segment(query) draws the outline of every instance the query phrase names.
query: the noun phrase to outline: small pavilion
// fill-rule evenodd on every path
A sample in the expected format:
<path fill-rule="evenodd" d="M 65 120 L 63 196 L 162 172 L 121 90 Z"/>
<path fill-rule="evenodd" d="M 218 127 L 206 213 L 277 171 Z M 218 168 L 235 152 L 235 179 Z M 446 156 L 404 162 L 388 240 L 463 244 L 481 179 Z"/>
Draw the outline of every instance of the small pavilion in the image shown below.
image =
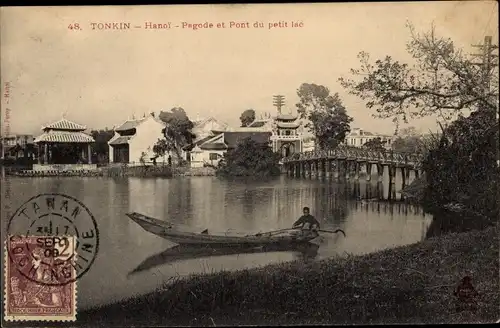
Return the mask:
<path fill-rule="evenodd" d="M 62 119 L 46 126 L 42 128 L 43 133 L 33 141 L 38 148 L 38 164 L 92 164 L 91 155 L 91 144 L 95 142 L 93 137 L 85 133 L 86 127 L 68 120 L 63 117 Z"/>

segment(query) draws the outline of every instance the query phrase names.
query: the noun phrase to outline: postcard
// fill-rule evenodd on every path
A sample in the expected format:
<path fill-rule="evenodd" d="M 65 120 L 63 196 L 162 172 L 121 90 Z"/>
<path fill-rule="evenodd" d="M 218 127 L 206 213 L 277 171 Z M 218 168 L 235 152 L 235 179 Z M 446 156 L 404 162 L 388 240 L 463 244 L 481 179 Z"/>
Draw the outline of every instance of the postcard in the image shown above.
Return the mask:
<path fill-rule="evenodd" d="M 162 327 L 179 326 L 451 323 L 498 322 L 500 316 L 498 226 L 500 207 L 496 191 L 499 174 L 498 57 L 498 3 L 493 1 L 417 1 L 325 3 L 0 7 L 1 89 L 0 133 L 2 278 L 3 327 Z"/>

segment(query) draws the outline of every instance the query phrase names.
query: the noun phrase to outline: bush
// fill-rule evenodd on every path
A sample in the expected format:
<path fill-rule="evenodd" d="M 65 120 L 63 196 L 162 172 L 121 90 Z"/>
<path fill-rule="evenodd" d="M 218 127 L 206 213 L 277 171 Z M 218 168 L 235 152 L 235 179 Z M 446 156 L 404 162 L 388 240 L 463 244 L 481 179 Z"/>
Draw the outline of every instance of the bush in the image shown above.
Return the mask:
<path fill-rule="evenodd" d="M 264 177 L 280 175 L 280 167 L 279 165 L 280 155 L 272 151 L 271 147 L 257 143 L 249 137 L 244 139 L 238 144 L 236 148 L 228 151 L 217 167 L 216 174 L 220 176 L 255 176 Z"/>
<path fill-rule="evenodd" d="M 494 112 L 483 110 L 474 112 L 468 118 L 462 117 L 452 123 L 444 133 L 438 147 L 430 151 L 423 163 L 423 168 L 426 173 L 427 181 L 427 186 L 424 193 L 423 202 L 424 208 L 431 213 L 439 212 L 446 204 L 457 203 L 464 205 L 465 209 L 483 216 L 494 218 L 498 217 L 499 211 L 499 203 L 497 191 L 497 183 L 499 175 L 499 169 L 497 164 L 498 142 L 498 125 Z"/>

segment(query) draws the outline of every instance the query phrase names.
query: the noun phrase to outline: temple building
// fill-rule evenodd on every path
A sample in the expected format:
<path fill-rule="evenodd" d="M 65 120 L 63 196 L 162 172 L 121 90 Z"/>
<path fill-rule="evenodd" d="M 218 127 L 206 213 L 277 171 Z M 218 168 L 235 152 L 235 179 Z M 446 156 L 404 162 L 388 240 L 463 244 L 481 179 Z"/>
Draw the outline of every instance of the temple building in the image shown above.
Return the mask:
<path fill-rule="evenodd" d="M 151 162 L 154 158 L 160 162 L 165 161 L 165 155 L 161 158 L 157 158 L 153 151 L 153 147 L 160 139 L 164 139 L 165 137 L 162 131 L 165 129 L 166 124 L 154 115 L 152 112 L 151 114 L 140 119 L 127 120 L 114 129 L 115 135 L 108 141 L 109 149 L 109 159 L 110 163 L 141 164 L 141 159 L 145 162 Z"/>
<path fill-rule="evenodd" d="M 222 129 L 213 129 L 209 135 L 193 143 L 190 149 L 190 161 L 192 167 L 200 167 L 206 165 L 217 165 L 220 160 L 228 150 L 235 148 L 239 140 L 249 137 L 258 143 L 271 145 L 273 151 L 279 153 L 284 157 L 299 152 L 303 152 L 303 145 L 302 126 L 297 117 L 291 114 L 279 114 L 273 117 L 270 114 L 263 118 L 256 119 L 246 127 L 239 127 L 235 128 L 225 127 Z"/>
<path fill-rule="evenodd" d="M 271 136 L 272 147 L 274 152 L 279 152 L 284 157 L 290 156 L 292 154 L 303 151 L 303 141 L 302 134 L 300 130 L 301 124 L 298 120 L 298 117 L 290 114 L 281 114 L 281 113 L 275 117 L 272 123 Z"/>
<path fill-rule="evenodd" d="M 38 149 L 38 165 L 33 165 L 33 170 L 56 170 L 65 165 L 70 165 L 72 169 L 78 168 L 85 169 L 91 169 L 92 164 L 91 157 L 91 145 L 95 142 L 93 137 L 85 133 L 86 127 L 63 118 L 58 121 L 43 127 L 42 130 L 44 133 L 34 139 L 34 143 Z"/>

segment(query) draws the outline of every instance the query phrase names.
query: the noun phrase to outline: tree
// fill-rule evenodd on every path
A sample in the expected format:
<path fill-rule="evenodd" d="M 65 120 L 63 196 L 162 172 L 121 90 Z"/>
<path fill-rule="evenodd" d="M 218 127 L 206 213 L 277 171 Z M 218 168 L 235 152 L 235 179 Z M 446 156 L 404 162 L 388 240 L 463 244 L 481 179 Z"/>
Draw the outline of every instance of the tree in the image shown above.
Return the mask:
<path fill-rule="evenodd" d="M 346 109 L 343 105 L 338 93 L 330 96 L 330 90 L 325 86 L 313 84 L 303 83 L 297 91 L 300 101 L 296 105 L 301 119 L 306 119 L 310 121 L 305 125 L 315 137 L 316 146 L 320 149 L 332 148 L 335 147 L 344 140 L 346 135 L 350 130 L 350 124 L 353 119 L 347 115 Z"/>
<path fill-rule="evenodd" d="M 463 206 L 473 214 L 479 214 L 491 218 L 497 218 L 499 213 L 499 201 L 497 191 L 497 183 L 499 175 L 499 169 L 496 162 L 497 158 L 499 133 L 494 111 L 488 110 L 474 111 L 469 117 L 461 117 L 450 125 L 441 137 L 440 144 L 436 149 L 431 150 L 423 163 L 423 168 L 426 173 L 427 187 L 424 192 L 423 204 L 428 212 L 435 212 L 449 204 L 457 203 Z"/>
<path fill-rule="evenodd" d="M 220 162 L 217 170 L 217 174 L 223 176 L 276 176 L 280 174 L 280 170 L 279 165 L 280 155 L 273 152 L 271 148 L 266 144 L 260 144 L 247 137 L 239 142 L 235 148 L 228 151 Z"/>
<path fill-rule="evenodd" d="M 363 145 L 363 147 L 371 150 L 384 150 L 385 148 L 384 149 L 385 142 L 382 141 L 380 137 L 379 137 L 372 139 L 367 142 Z"/>
<path fill-rule="evenodd" d="M 467 59 L 460 49 L 456 48 L 451 39 L 436 37 L 433 26 L 431 31 L 423 34 L 416 33 L 412 25 L 408 24 L 411 36 L 410 40 L 407 44 L 407 50 L 416 63 L 412 65 L 396 61 L 390 56 L 377 60 L 372 64 L 368 53 L 364 52 L 359 53 L 360 68 L 351 70 L 352 75 L 357 78 L 356 80 L 340 78 L 340 82 L 351 94 L 356 95 L 365 100 L 368 108 L 377 110 L 373 117 L 384 118 L 391 118 L 398 125 L 402 119 L 406 124 L 409 118 L 419 118 L 431 115 L 437 115 L 446 125 L 460 113 L 464 110 L 491 109 L 496 109 L 496 98 L 498 94 L 498 73 L 486 72 L 480 67 Z M 486 77 L 490 82 L 490 89 L 485 88 Z"/>
<path fill-rule="evenodd" d="M 109 154 L 109 147 L 108 143 L 114 135 L 114 130 L 109 130 L 106 128 L 103 130 L 91 130 L 91 134 L 95 141 L 95 142 L 92 146 L 93 152 L 97 157 L 98 162 L 107 162 Z"/>
<path fill-rule="evenodd" d="M 362 67 L 350 71 L 357 80 L 340 79 L 341 84 L 351 93 L 366 101 L 367 107 L 375 109 L 374 117 L 391 118 L 398 124 L 402 119 L 406 124 L 409 119 L 437 115 L 446 124 L 441 126 L 442 133 L 438 147 L 430 147 L 423 163 L 426 179 L 422 203 L 428 212 L 437 213 L 451 204 L 457 203 L 462 205 L 469 214 L 477 213 L 481 216 L 498 217 L 498 199 L 496 183 L 498 176 L 497 154 L 498 130 L 495 115 L 497 110 L 498 80 L 498 70 L 494 67 L 488 71 L 467 59 L 460 49 L 456 49 L 451 39 L 437 38 L 433 30 L 422 35 L 415 33 L 414 28 L 409 24 L 411 38 L 406 48 L 416 63 L 412 66 L 395 61 L 389 55 L 371 64 L 368 53 L 360 52 L 359 57 Z M 464 112 L 472 112 L 469 117 L 463 116 Z"/>
<path fill-rule="evenodd" d="M 168 112 L 160 111 L 159 118 L 166 123 L 166 127 L 164 131 L 166 146 L 169 150 L 173 150 L 179 160 L 182 160 L 181 151 L 184 147 L 191 144 L 196 137 L 192 132 L 194 124 L 189 118 L 183 108 L 179 107 L 175 107 Z"/>
<path fill-rule="evenodd" d="M 255 119 L 256 115 L 255 110 L 251 109 L 247 109 L 241 114 L 240 119 L 241 123 L 241 127 L 246 127 L 250 125 Z"/>
<path fill-rule="evenodd" d="M 167 141 L 166 139 L 158 139 L 158 140 L 153 146 L 153 151 L 156 156 L 157 157 L 161 157 L 165 156 L 166 153 L 172 150 L 171 147 L 171 146 Z"/>

